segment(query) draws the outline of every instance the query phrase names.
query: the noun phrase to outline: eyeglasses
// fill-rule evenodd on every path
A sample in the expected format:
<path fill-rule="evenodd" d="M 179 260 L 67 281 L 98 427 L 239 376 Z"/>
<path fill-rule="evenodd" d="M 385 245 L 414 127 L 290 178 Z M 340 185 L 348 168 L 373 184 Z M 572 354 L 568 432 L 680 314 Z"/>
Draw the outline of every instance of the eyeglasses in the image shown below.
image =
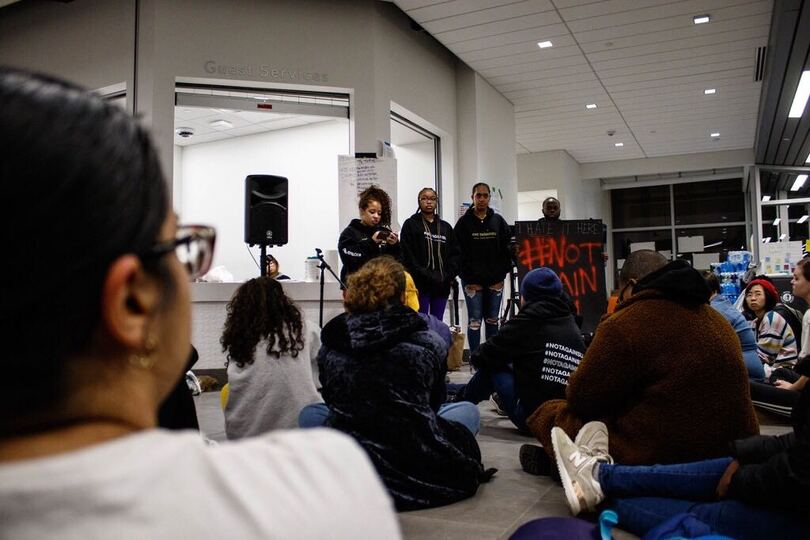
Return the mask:
<path fill-rule="evenodd" d="M 216 232 L 213 227 L 200 225 L 180 225 L 173 240 L 157 244 L 140 257 L 144 259 L 159 258 L 174 250 L 179 261 L 183 264 L 191 279 L 201 277 L 210 269 L 216 237 Z"/>

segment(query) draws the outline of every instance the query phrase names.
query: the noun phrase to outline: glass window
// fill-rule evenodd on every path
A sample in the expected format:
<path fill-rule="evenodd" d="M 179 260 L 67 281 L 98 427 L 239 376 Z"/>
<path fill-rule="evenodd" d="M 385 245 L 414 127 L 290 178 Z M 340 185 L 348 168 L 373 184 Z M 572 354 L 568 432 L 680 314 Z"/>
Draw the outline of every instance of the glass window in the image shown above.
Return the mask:
<path fill-rule="evenodd" d="M 729 179 L 716 181 L 679 184 L 673 186 L 675 221 L 677 225 L 729 222 L 740 222 L 745 221 L 744 198 L 741 179 Z"/>
<path fill-rule="evenodd" d="M 637 188 L 611 190 L 613 227 L 618 229 L 625 228 L 663 226 L 670 225 L 669 185 Z"/>

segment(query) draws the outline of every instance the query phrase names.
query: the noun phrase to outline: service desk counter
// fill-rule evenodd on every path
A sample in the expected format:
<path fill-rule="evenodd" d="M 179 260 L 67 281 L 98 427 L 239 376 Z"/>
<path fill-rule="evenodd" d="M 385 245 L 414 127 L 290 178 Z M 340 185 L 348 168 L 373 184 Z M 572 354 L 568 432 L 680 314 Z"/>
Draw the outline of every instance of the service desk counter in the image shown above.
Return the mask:
<path fill-rule="evenodd" d="M 200 357 L 194 369 L 224 369 L 226 357 L 221 348 L 220 341 L 226 318 L 226 308 L 227 304 L 241 283 L 192 283 L 192 343 L 198 350 Z M 304 318 L 317 325 L 319 317 L 319 299 L 320 283 L 314 282 L 280 281 L 286 293 L 301 308 Z M 344 311 L 341 292 L 337 283 L 327 282 L 324 289 L 324 323 Z"/>

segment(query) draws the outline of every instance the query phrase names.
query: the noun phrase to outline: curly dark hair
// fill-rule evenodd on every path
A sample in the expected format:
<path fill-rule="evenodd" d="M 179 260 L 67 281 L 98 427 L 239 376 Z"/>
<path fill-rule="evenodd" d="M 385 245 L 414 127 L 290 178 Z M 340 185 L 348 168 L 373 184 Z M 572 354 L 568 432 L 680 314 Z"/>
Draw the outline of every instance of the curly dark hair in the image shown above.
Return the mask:
<path fill-rule="evenodd" d="M 352 314 L 368 313 L 385 309 L 395 304 L 399 304 L 402 295 L 405 291 L 406 284 L 404 267 L 390 255 L 383 255 L 370 260 L 348 278 L 348 287 L 344 296 L 344 304 L 348 312 Z"/>
<path fill-rule="evenodd" d="M 232 360 L 241 368 L 254 362 L 254 352 L 259 342 L 264 338 L 267 342 L 267 353 L 278 358 L 283 353 L 288 353 L 295 358 L 304 345 L 302 334 L 303 324 L 300 310 L 284 292 L 282 287 L 275 279 L 265 276 L 249 280 L 239 288 L 227 306 L 227 317 L 223 334 L 220 341 L 224 352 L 227 351 L 226 367 Z"/>
<path fill-rule="evenodd" d="M 381 214 L 380 225 L 384 227 L 390 227 L 391 223 L 391 208 L 392 204 L 389 195 L 383 190 L 376 185 L 372 185 L 360 193 L 358 205 L 359 210 L 365 211 L 373 200 L 377 202 L 381 205 Z"/>

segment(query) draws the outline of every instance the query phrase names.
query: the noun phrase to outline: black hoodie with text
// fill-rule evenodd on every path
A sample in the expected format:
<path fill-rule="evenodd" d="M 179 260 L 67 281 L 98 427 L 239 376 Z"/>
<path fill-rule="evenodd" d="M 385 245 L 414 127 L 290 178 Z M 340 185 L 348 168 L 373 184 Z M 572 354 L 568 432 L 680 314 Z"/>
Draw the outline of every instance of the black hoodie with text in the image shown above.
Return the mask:
<path fill-rule="evenodd" d="M 400 252 L 399 243 L 393 245 L 386 243 L 378 244 L 371 238 L 376 232 L 389 229 L 380 225 L 371 227 L 364 225 L 360 219 L 353 219 L 340 235 L 338 243 L 338 250 L 342 265 L 340 276 L 341 281 L 345 284 L 349 275 L 356 271 L 372 258 L 382 255 L 390 255 L 398 259 L 400 258 Z"/>
<path fill-rule="evenodd" d="M 511 235 L 508 225 L 504 219 L 490 208 L 483 219 L 478 218 L 474 213 L 474 209 L 470 208 L 458 221 L 454 229 L 455 236 L 461 251 L 461 257 L 459 265 L 459 275 L 465 285 L 474 284 L 486 287 L 502 282 L 512 266 L 511 256 L 509 248 Z"/>
<path fill-rule="evenodd" d="M 458 269 L 458 261 L 460 254 L 452 226 L 436 215 L 432 222 L 425 220 L 420 212 L 416 212 L 403 223 L 400 239 L 403 263 L 407 270 L 412 276 L 418 292 L 434 295 L 449 295 L 452 281 L 456 277 Z"/>

